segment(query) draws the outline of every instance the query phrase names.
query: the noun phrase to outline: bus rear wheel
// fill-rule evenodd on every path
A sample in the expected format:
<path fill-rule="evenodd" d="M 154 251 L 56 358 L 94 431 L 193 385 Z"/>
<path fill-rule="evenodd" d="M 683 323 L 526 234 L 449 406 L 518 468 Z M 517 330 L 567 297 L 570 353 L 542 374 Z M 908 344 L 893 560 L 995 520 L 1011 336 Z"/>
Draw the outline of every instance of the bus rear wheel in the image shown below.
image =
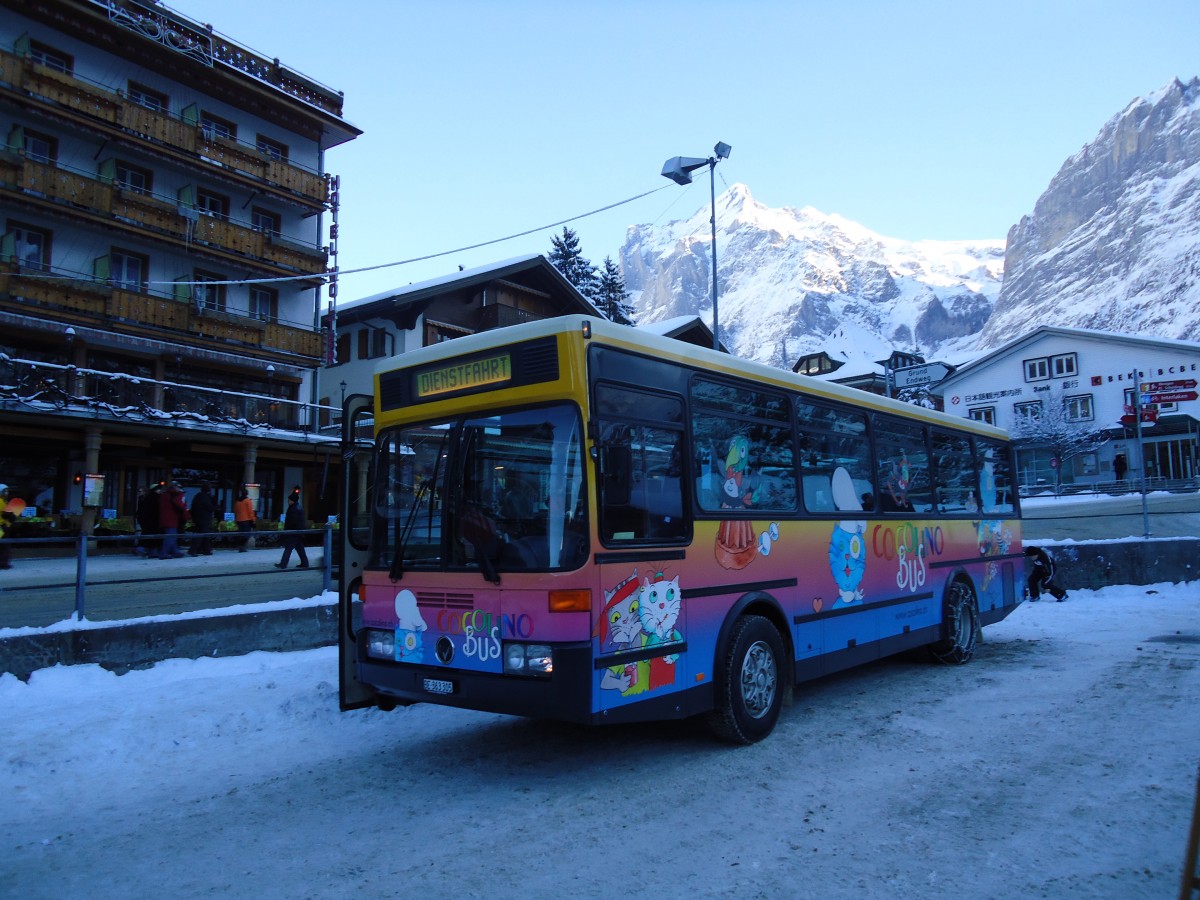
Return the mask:
<path fill-rule="evenodd" d="M 780 713 L 784 688 L 781 672 L 781 664 L 784 654 L 783 642 L 777 630 L 765 617 L 747 614 L 737 619 L 730 634 L 723 657 L 718 660 L 716 708 L 708 715 L 709 728 L 719 737 L 735 743 L 750 744 L 765 738 L 774 728 Z"/>
<path fill-rule="evenodd" d="M 957 578 L 949 586 L 943 608 L 942 638 L 929 647 L 932 656 L 938 661 L 946 664 L 957 665 L 965 664 L 974 657 L 980 626 L 978 607 L 974 591 L 969 582 L 962 578 Z"/>

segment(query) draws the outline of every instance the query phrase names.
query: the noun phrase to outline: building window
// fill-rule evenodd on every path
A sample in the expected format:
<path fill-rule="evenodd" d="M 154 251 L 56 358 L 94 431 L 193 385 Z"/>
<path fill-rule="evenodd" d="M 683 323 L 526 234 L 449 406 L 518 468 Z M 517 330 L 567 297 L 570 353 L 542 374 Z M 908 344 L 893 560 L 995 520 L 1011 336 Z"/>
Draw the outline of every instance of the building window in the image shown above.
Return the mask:
<path fill-rule="evenodd" d="M 148 170 L 118 160 L 115 165 L 114 180 L 117 186 L 122 190 L 131 193 L 150 194 L 152 185 L 152 173 Z"/>
<path fill-rule="evenodd" d="M 42 66 L 70 75 L 73 71 L 73 58 L 57 49 L 31 40 L 29 46 L 29 55 L 33 62 Z"/>
<path fill-rule="evenodd" d="M 260 285 L 250 285 L 249 313 L 250 317 L 266 321 L 276 321 L 278 317 L 278 290 Z"/>
<path fill-rule="evenodd" d="M 968 417 L 973 420 L 983 422 L 993 426 L 996 423 L 994 407 L 979 407 L 969 409 L 968 413 Z"/>
<path fill-rule="evenodd" d="M 51 232 L 17 223 L 10 222 L 9 230 L 4 237 L 4 256 L 12 258 L 20 270 L 48 271 L 50 267 Z"/>
<path fill-rule="evenodd" d="M 169 107 L 169 100 L 167 95 L 131 81 L 127 84 L 127 94 L 130 101 L 149 109 L 160 112 L 165 112 Z"/>
<path fill-rule="evenodd" d="M 1049 362 L 1047 358 L 1043 357 L 1041 358 L 1024 360 L 1025 382 L 1044 380 L 1049 379 Z"/>
<path fill-rule="evenodd" d="M 336 346 L 336 364 L 345 364 L 351 362 L 351 335 L 345 331 L 337 335 Z"/>
<path fill-rule="evenodd" d="M 35 161 L 46 163 L 54 162 L 57 157 L 57 141 L 53 137 L 25 129 L 23 133 L 23 150 L 26 157 Z"/>
<path fill-rule="evenodd" d="M 1085 421 L 1091 421 L 1094 417 L 1093 411 L 1092 394 L 1072 396 L 1065 398 L 1064 404 L 1067 420 L 1072 422 Z"/>
<path fill-rule="evenodd" d="M 386 355 L 386 338 L 387 334 L 385 329 L 367 327 L 358 331 L 358 359 L 375 359 Z"/>
<path fill-rule="evenodd" d="M 230 203 L 229 198 L 202 188 L 197 191 L 196 207 L 203 214 L 215 217 L 224 221 L 228 220 Z"/>
<path fill-rule="evenodd" d="M 210 140 L 216 137 L 232 140 L 236 140 L 236 125 L 232 122 L 208 112 L 201 112 L 200 121 L 201 128 L 205 137 Z"/>
<path fill-rule="evenodd" d="M 272 235 L 278 235 L 281 229 L 281 219 L 280 215 L 258 207 L 253 207 L 251 211 L 251 226 L 254 230 Z"/>
<path fill-rule="evenodd" d="M 113 249 L 110 255 L 110 281 L 113 286 L 129 291 L 145 293 L 146 289 L 146 279 L 149 267 L 148 258 L 140 254 L 131 253 L 123 250 Z"/>
<path fill-rule="evenodd" d="M 1042 401 L 1038 400 L 1018 403 L 1015 403 L 1013 408 L 1014 416 L 1017 422 L 1030 421 L 1040 418 L 1042 410 Z"/>
<path fill-rule="evenodd" d="M 196 271 L 193 278 L 192 295 L 198 309 L 205 310 L 226 311 L 226 284 L 211 284 L 207 282 L 222 282 L 227 280 L 226 276 L 207 272 Z"/>
<path fill-rule="evenodd" d="M 288 150 L 287 146 L 265 137 L 262 135 L 257 135 L 256 144 L 258 151 L 268 158 L 278 161 L 287 161 L 288 157 Z"/>
<path fill-rule="evenodd" d="M 1074 352 L 1050 357 L 1050 365 L 1051 371 L 1054 377 L 1068 377 L 1077 375 L 1077 356 Z"/>

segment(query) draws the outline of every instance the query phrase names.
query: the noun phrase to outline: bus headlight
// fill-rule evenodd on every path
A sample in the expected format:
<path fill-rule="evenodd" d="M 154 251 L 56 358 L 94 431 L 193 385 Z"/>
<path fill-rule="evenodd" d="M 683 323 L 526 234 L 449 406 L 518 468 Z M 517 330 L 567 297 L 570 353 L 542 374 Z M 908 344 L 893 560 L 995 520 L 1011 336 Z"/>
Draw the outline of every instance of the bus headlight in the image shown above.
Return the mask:
<path fill-rule="evenodd" d="M 552 649 L 549 645 L 506 642 L 503 650 L 504 674 L 543 677 L 549 677 L 553 671 L 553 658 Z"/>
<path fill-rule="evenodd" d="M 375 629 L 367 629 L 367 643 L 366 652 L 369 657 L 391 660 L 395 658 L 395 633 L 389 630 Z"/>

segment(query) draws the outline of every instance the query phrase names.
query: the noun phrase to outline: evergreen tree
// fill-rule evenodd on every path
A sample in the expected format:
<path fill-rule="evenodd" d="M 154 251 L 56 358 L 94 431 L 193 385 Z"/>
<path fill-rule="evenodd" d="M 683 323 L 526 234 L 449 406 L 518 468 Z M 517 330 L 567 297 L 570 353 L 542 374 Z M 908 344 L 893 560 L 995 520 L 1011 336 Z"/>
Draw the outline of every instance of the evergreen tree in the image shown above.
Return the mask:
<path fill-rule="evenodd" d="M 597 306 L 606 317 L 617 324 L 633 325 L 634 310 L 628 302 L 629 294 L 620 271 L 609 256 L 605 256 L 598 283 L 599 288 Z"/>
<path fill-rule="evenodd" d="M 562 237 L 555 236 L 551 238 L 552 249 L 548 259 L 555 268 L 593 304 L 598 304 L 599 280 L 596 269 L 587 258 L 583 256 L 578 236 L 575 232 L 564 226 Z"/>

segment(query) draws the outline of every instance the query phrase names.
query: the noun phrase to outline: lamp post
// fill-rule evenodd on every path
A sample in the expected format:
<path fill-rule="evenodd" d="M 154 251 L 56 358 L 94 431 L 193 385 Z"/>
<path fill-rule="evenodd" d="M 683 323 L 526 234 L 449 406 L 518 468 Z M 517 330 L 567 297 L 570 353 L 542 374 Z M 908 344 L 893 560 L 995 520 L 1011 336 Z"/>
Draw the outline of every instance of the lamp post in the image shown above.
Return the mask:
<path fill-rule="evenodd" d="M 714 349 L 720 351 L 718 308 L 717 260 L 715 206 L 715 167 L 719 160 L 728 158 L 732 146 L 719 141 L 714 147 L 714 153 L 710 158 L 675 157 L 668 160 L 664 164 L 661 174 L 678 184 L 685 185 L 692 183 L 692 172 L 707 165 L 710 172 L 710 194 L 711 214 L 710 218 L 712 242 L 712 279 L 713 333 Z"/>

